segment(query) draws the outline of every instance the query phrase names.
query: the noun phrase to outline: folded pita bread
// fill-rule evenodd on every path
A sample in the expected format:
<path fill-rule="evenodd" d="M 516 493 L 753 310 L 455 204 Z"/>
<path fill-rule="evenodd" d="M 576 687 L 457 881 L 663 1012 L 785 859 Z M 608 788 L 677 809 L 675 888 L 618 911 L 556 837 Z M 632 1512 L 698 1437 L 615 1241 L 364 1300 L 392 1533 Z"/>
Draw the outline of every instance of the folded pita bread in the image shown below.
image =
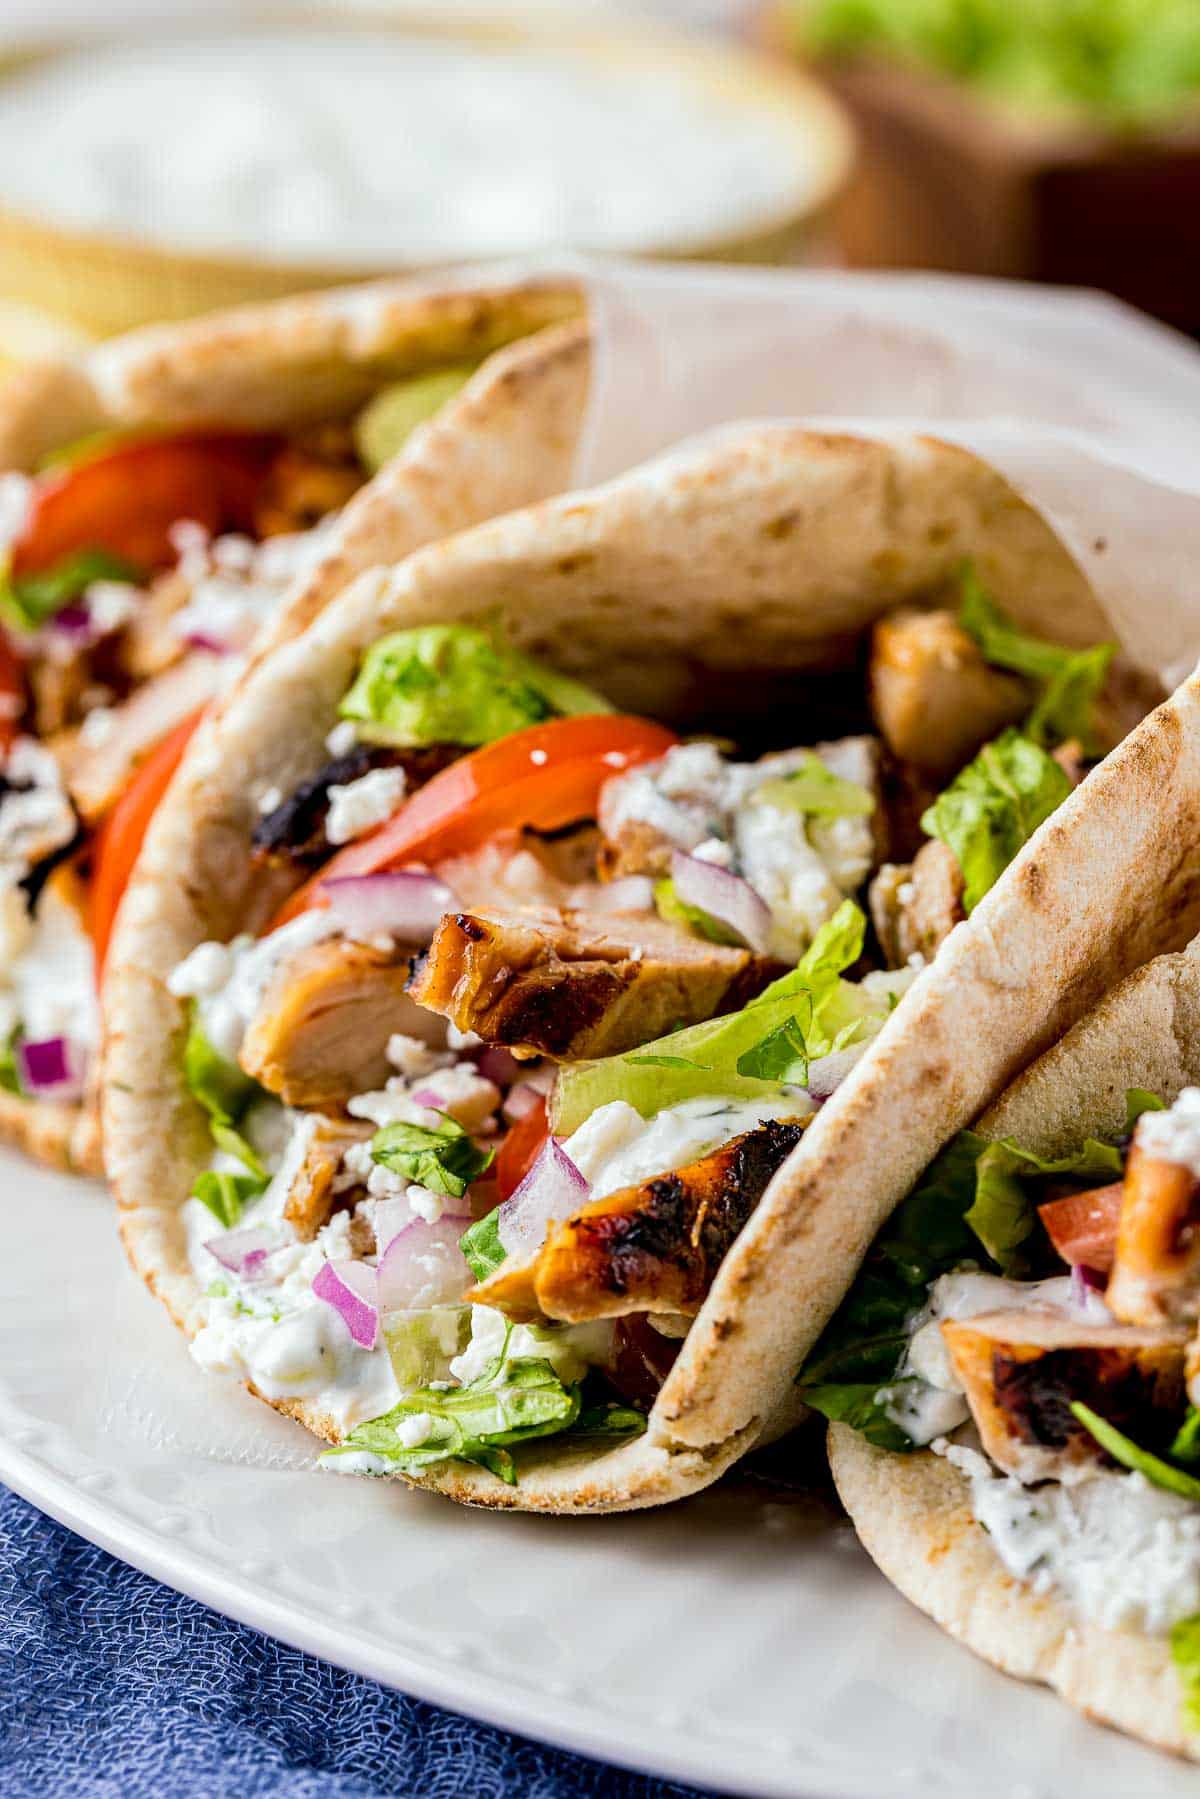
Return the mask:
<path fill-rule="evenodd" d="M 581 293 L 571 284 L 534 280 L 458 292 L 419 282 L 387 282 L 246 308 L 181 324 L 139 330 L 61 361 L 26 369 L 0 391 L 0 470 L 33 468 L 50 451 L 97 430 L 148 424 L 178 426 L 213 422 L 256 429 L 290 427 L 343 416 L 388 382 L 446 364 L 488 356 L 469 382 L 344 509 L 321 559 L 282 600 L 259 651 L 302 630 L 334 595 L 364 569 L 401 558 L 419 546 L 493 515 L 560 491 L 568 484 L 587 393 L 589 353 L 585 326 L 566 322 L 581 309 Z M 0 1137 L 44 1161 L 71 1169 L 100 1172 L 99 1128 L 94 1104 L 66 1105 L 0 1093 Z"/>
<path fill-rule="evenodd" d="M 201 1294 L 188 1262 L 179 1212 L 210 1151 L 207 1127 L 182 1078 L 183 1009 L 165 982 L 196 943 L 262 927 L 285 892 L 249 864 L 254 790 L 292 785 L 324 761 L 324 739 L 363 649 L 389 629 L 505 613 L 515 645 L 598 687 L 617 704 L 686 725 L 719 698 L 727 715 L 794 692 L 797 673 L 851 663 L 868 625 L 897 602 L 938 591 L 970 556 L 1000 603 L 1028 628 L 1052 620 L 1055 640 L 1085 645 L 1105 635 L 1105 619 L 1084 577 L 1047 526 L 994 471 L 963 451 L 929 439 L 868 440 L 766 426 L 656 462 L 604 488 L 535 506 L 420 552 L 394 571 L 364 577 L 302 635 L 263 661 L 197 741 L 152 829 L 118 930 L 107 997 L 106 1152 L 129 1258 L 189 1335 L 202 1323 Z M 712 1481 L 768 1427 L 794 1412 L 793 1376 L 905 1180 L 1025 1062 L 1094 1000 L 1106 981 L 1200 923 L 1200 878 L 1171 847 L 1175 831 L 1200 828 L 1200 732 L 1190 730 L 1197 699 L 1165 708 L 1070 799 L 949 942 L 776 1177 L 726 1261 L 639 1440 L 605 1452 L 529 1444 L 515 1488 L 477 1467 L 447 1463 L 423 1481 L 465 1502 L 570 1513 L 636 1507 L 679 1497 Z M 1130 867 L 1114 879 L 1111 838 L 1091 825 L 1117 799 Z M 313 1406 L 286 1407 L 319 1435 L 337 1434 Z"/>
<path fill-rule="evenodd" d="M 930 1451 L 898 1456 L 876 1448 L 847 1426 L 830 1428 L 830 1455 L 838 1490 L 869 1553 L 902 1593 L 973 1650 L 1006 1672 L 1047 1684 L 1080 1709 L 1145 1741 L 1200 1760 L 1200 1739 L 1183 1729 L 1179 1685 L 1167 1638 L 1082 1622 L 1060 1596 L 1038 1593 L 1009 1575 L 973 1514 L 965 1477 Z M 1171 1103 L 1185 1086 L 1200 1084 L 1200 940 L 1182 953 L 1160 956 L 1118 984 L 1094 1009 L 1018 1078 L 982 1118 L 977 1128 L 988 1137 L 1011 1137 L 1045 1158 L 1067 1153 L 1089 1135 L 1110 1141 L 1125 1130 L 1125 1094 L 1132 1087 L 1145 1088 Z"/>

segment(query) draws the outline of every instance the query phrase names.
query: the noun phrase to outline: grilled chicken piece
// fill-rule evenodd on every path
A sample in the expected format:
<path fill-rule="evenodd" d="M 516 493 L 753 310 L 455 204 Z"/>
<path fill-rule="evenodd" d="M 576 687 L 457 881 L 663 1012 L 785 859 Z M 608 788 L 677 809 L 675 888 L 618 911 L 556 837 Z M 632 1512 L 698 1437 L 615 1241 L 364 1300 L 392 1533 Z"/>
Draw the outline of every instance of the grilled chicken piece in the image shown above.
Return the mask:
<path fill-rule="evenodd" d="M 439 1034 L 434 1020 L 420 1011 L 406 992 L 412 947 L 399 946 L 387 952 L 342 938 L 332 938 L 307 947 L 285 963 L 268 986 L 245 1036 L 239 1059 L 243 1070 L 290 1105 L 318 1109 L 341 1108 L 352 1095 L 380 1087 L 391 1072 L 385 1054 L 388 1038 L 397 1031 L 429 1041 Z"/>
<path fill-rule="evenodd" d="M 313 431 L 282 449 L 270 467 L 263 493 L 255 509 L 255 533 L 260 539 L 310 529 L 323 518 L 344 506 L 364 482 L 364 471 L 354 451 L 350 435 L 339 426 Z"/>
<path fill-rule="evenodd" d="M 489 911 L 451 913 L 442 918 L 429 949 L 417 965 L 409 991 L 420 1005 L 449 1018 L 457 1028 L 522 1053 L 574 1059 L 621 1053 L 680 1027 L 741 1007 L 782 971 L 782 965 L 744 950 L 716 945 L 690 936 L 646 914 L 591 915 L 582 911 L 545 909 L 513 914 Z"/>
<path fill-rule="evenodd" d="M 61 660 L 45 656 L 33 657 L 26 665 L 31 704 L 30 729 L 38 738 L 47 739 L 73 726 L 84 713 L 84 696 L 96 685 L 90 652 L 80 647 Z"/>
<path fill-rule="evenodd" d="M 1105 1457 L 1097 1442 L 1071 1414 L 1070 1404 L 1078 1400 L 1140 1442 L 1154 1436 L 1154 1413 L 1167 1423 L 1177 1417 L 1183 1398 L 1185 1334 L 1120 1325 L 1088 1325 L 1055 1313 L 1030 1308 L 989 1314 L 942 1324 L 942 1333 L 986 1451 L 998 1465 L 1026 1482 L 1046 1478 L 1079 1479 Z"/>
<path fill-rule="evenodd" d="M 1111 1310 L 1126 1323 L 1147 1326 L 1195 1324 L 1200 1317 L 1200 1181 L 1188 1166 L 1152 1159 L 1134 1142 L 1128 1155 L 1111 1278 L 1106 1297 Z"/>
<path fill-rule="evenodd" d="M 1025 715 L 1030 705 L 1030 688 L 1021 678 L 989 667 L 975 641 L 962 629 L 951 612 L 901 608 L 878 621 L 873 632 L 869 666 L 869 681 L 872 711 L 886 744 L 896 758 L 941 781 L 951 776 L 974 756 L 982 744 Z"/>
<path fill-rule="evenodd" d="M 733 1140 L 683 1168 L 588 1203 L 566 1223 L 553 1224 L 535 1257 L 510 1270 L 506 1263 L 467 1296 L 476 1303 L 493 1305 L 519 1320 L 542 1316 L 571 1323 L 643 1312 L 694 1315 L 700 1308 L 720 1264 L 774 1175 L 803 1135 L 804 1124 L 770 1122 Z"/>
<path fill-rule="evenodd" d="M 142 761 L 167 735 L 215 695 L 228 670 L 221 657 L 193 652 L 163 673 L 146 682 L 109 715 L 104 733 L 73 732 L 68 739 L 59 738 L 53 746 L 74 804 L 86 824 L 95 825 L 119 800 Z"/>
<path fill-rule="evenodd" d="M 869 887 L 868 904 L 872 921 L 889 966 L 904 967 L 915 952 L 929 961 L 957 923 L 966 916 L 963 904 L 964 883 L 960 867 L 952 851 L 938 839 L 927 839 L 910 865 L 884 864 Z"/>
<path fill-rule="evenodd" d="M 176 567 L 157 575 L 140 597 L 136 609 L 123 627 L 120 650 L 122 666 L 128 676 L 135 681 L 145 680 L 161 673 L 187 652 L 188 645 L 173 623 L 175 616 L 191 599 L 192 583 Z"/>
<path fill-rule="evenodd" d="M 260 818 L 252 834 L 252 855 L 257 862 L 273 866 L 317 866 L 328 857 L 333 848 L 326 835 L 330 787 L 350 784 L 376 768 L 403 767 L 406 778 L 405 795 L 411 794 L 464 753 L 460 745 L 438 745 L 405 749 L 359 745 L 349 752 L 326 763 L 317 773 L 299 784 L 278 806 Z"/>
<path fill-rule="evenodd" d="M 364 1141 L 373 1134 L 374 1127 L 369 1124 L 321 1117 L 317 1121 L 302 1163 L 290 1188 L 283 1210 L 283 1218 L 292 1225 L 300 1242 L 310 1242 L 327 1222 L 334 1208 L 333 1180 L 338 1171 L 344 1150 L 354 1142 Z"/>

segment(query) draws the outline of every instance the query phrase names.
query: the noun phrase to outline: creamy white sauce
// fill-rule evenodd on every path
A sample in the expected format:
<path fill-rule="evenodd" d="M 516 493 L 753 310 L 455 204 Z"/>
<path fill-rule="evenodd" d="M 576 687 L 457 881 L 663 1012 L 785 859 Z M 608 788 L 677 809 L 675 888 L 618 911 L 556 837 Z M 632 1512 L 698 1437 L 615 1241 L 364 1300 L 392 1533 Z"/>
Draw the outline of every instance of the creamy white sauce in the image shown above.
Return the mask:
<path fill-rule="evenodd" d="M 1189 1087 L 1183 1089 L 1169 1110 L 1144 1112 L 1136 1127 L 1136 1141 L 1140 1150 L 1153 1159 L 1184 1166 L 1200 1180 L 1200 1088 Z"/>
<path fill-rule="evenodd" d="M 991 1544 L 1009 1572 L 1039 1593 L 1059 1590 L 1083 1617 L 1107 1628 L 1139 1628 L 1158 1636 L 1178 1621 L 1200 1611 L 1200 1505 L 1150 1485 L 1139 1473 L 1102 1472 L 1071 1486 L 1051 1481 L 1030 1489 L 1009 1475 L 999 1475 L 984 1456 L 969 1448 L 940 1441 L 933 1446 L 969 1479 L 974 1515 L 988 1531 Z"/>
<path fill-rule="evenodd" d="M 26 944 L 7 969 L 0 973 L 15 1006 L 16 1016 L 29 1042 L 65 1036 L 78 1048 L 89 1052 L 98 1046 L 100 1027 L 92 946 L 81 915 L 51 884 L 43 890 Z"/>
<path fill-rule="evenodd" d="M 683 67 L 659 60 L 648 66 L 573 51 L 445 41 L 392 31 L 295 29 L 285 32 L 246 30 L 90 46 L 10 71 L 0 92 L 0 196 L 12 206 L 79 227 L 146 236 L 198 250 L 238 250 L 280 261 L 345 262 L 394 270 L 397 265 L 561 247 L 631 252 L 743 231 L 793 209 L 823 178 L 819 163 L 787 120 L 699 86 Z"/>
<path fill-rule="evenodd" d="M 737 1102 L 713 1098 L 692 1099 L 662 1110 L 648 1121 L 624 1101 L 613 1101 L 599 1108 L 563 1143 L 564 1151 L 588 1181 L 595 1199 L 678 1168 L 772 1119 L 803 1120 L 816 1109 L 807 1093 L 798 1088 L 764 1102 Z"/>
<path fill-rule="evenodd" d="M 236 1061 L 245 1035 L 273 979 L 286 962 L 309 946 L 341 933 L 341 927 L 329 908 L 312 908 L 261 938 L 240 935 L 227 945 L 211 942 L 200 944 L 175 968 L 168 980 L 168 988 L 176 997 L 197 999 L 202 1027 L 212 1047 L 229 1061 Z"/>

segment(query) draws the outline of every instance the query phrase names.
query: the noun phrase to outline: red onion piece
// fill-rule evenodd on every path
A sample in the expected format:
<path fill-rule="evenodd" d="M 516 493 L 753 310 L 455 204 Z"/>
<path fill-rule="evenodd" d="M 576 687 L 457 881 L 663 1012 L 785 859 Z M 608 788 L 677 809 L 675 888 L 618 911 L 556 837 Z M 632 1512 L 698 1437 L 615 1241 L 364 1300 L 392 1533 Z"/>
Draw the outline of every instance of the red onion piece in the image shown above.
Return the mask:
<path fill-rule="evenodd" d="M 84 1055 L 67 1037 L 58 1036 L 45 1039 L 20 1042 L 17 1047 L 18 1073 L 24 1091 L 44 1098 L 65 1101 L 79 1098 L 83 1088 Z"/>
<path fill-rule="evenodd" d="M 332 1306 L 343 1318 L 355 1343 L 367 1349 L 374 1349 L 378 1338 L 379 1313 L 378 1292 L 378 1271 L 367 1264 L 349 1259 L 325 1261 L 313 1282 L 312 1290 L 316 1296 Z"/>
<path fill-rule="evenodd" d="M 471 1271 L 458 1245 L 467 1221 L 463 1216 L 445 1216 L 434 1223 L 416 1219 L 389 1241 L 379 1258 L 377 1287 L 379 1312 L 385 1316 L 396 1310 L 415 1310 L 459 1301 L 472 1281 Z"/>
<path fill-rule="evenodd" d="M 232 1231 L 206 1241 L 204 1246 L 219 1264 L 243 1280 L 254 1281 L 262 1277 L 267 1256 L 279 1246 L 277 1239 L 267 1230 L 258 1226 L 236 1231 Z"/>
<path fill-rule="evenodd" d="M 1072 1264 L 1070 1269 L 1071 1291 L 1071 1302 L 1079 1306 L 1086 1306 L 1090 1292 L 1103 1292 L 1107 1284 L 1106 1276 L 1093 1269 L 1082 1264 Z"/>
<path fill-rule="evenodd" d="M 653 911 L 653 883 L 650 877 L 633 875 L 600 886 L 594 899 L 589 900 L 590 909 L 606 912 Z"/>
<path fill-rule="evenodd" d="M 524 1257 L 532 1254 L 543 1244 L 550 1221 L 564 1221 L 587 1201 L 591 1189 L 587 1180 L 555 1139 L 549 1137 L 518 1186 L 499 1208 L 498 1221 L 499 1240 L 509 1255 Z"/>
<path fill-rule="evenodd" d="M 336 878 L 322 883 L 319 892 L 327 898 L 331 911 L 347 934 L 358 939 L 387 934 L 415 944 L 428 943 L 442 916 L 456 907 L 457 901 L 453 891 L 432 875 L 410 871 L 393 871 L 367 875 Z"/>
<path fill-rule="evenodd" d="M 491 1081 L 502 1090 L 509 1088 L 522 1079 L 525 1066 L 503 1046 L 486 1046 L 477 1057 L 477 1067 L 481 1076 Z"/>
<path fill-rule="evenodd" d="M 810 1062 L 807 1087 L 810 1094 L 817 1102 L 828 1099 L 847 1076 L 865 1051 L 866 1043 L 859 1043 Z"/>
<path fill-rule="evenodd" d="M 191 631 L 184 634 L 183 641 L 191 648 L 217 655 L 227 655 L 235 652 L 236 646 L 201 632 Z"/>
<path fill-rule="evenodd" d="M 678 899 L 698 908 L 728 927 L 747 947 L 761 954 L 767 950 L 771 928 L 771 911 L 750 884 L 722 867 L 676 850 L 672 853 L 670 871 Z"/>
<path fill-rule="evenodd" d="M 443 1097 L 436 1090 L 429 1088 L 422 1088 L 412 1092 L 410 1097 L 416 1104 L 438 1110 L 444 1110 L 445 1103 Z"/>
<path fill-rule="evenodd" d="M 91 637 L 94 632 L 93 620 L 89 609 L 85 603 L 77 601 L 61 607 L 49 622 L 54 630 L 74 639 Z"/>
<path fill-rule="evenodd" d="M 539 1090 L 527 1081 L 523 1081 L 510 1089 L 504 1100 L 502 1108 L 503 1116 L 510 1122 L 515 1122 L 539 1104 L 543 1096 Z"/>

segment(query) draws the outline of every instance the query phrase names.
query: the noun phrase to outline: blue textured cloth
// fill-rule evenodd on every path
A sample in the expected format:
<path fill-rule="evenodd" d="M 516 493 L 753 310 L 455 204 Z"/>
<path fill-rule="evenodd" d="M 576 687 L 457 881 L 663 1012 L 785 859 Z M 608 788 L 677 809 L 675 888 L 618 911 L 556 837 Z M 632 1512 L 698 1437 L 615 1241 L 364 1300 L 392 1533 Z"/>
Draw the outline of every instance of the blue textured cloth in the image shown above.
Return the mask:
<path fill-rule="evenodd" d="M 349 1799 L 376 1794 L 441 1799 L 688 1799 L 690 1789 L 608 1768 L 437 1710 L 262 1636 L 160 1585 L 72 1534 L 0 1487 L 0 1796 L 10 1799 L 234 1799 Z"/>

